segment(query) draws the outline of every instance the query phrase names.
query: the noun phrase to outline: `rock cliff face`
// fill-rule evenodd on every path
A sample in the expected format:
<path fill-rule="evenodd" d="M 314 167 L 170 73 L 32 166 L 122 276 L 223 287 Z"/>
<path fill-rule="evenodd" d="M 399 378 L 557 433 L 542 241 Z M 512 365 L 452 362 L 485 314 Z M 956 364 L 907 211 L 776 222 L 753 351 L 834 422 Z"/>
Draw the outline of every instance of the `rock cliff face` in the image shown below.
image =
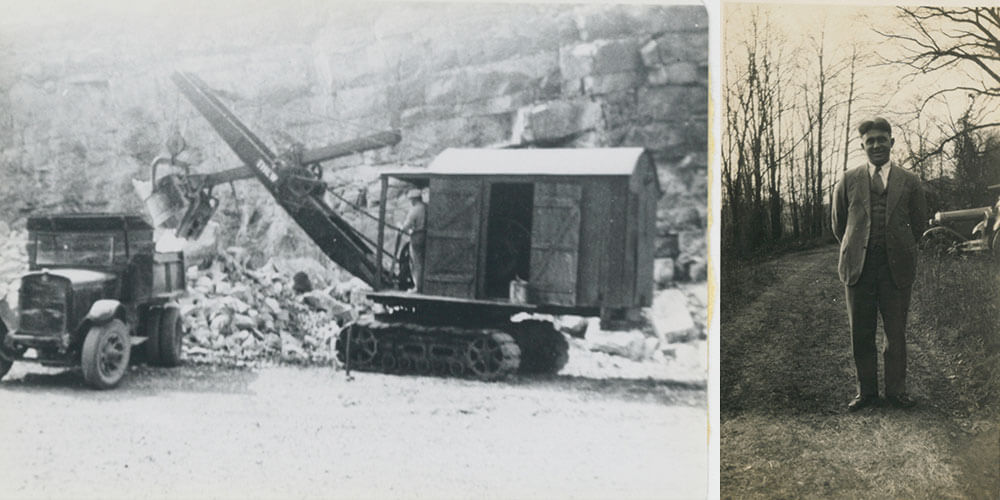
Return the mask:
<path fill-rule="evenodd" d="M 179 69 L 195 72 L 220 93 L 226 105 L 277 151 L 296 142 L 315 147 L 390 128 L 400 129 L 403 139 L 398 146 L 328 162 L 325 177 L 347 199 L 377 200 L 375 180 L 381 167 L 424 166 L 445 147 L 536 146 L 642 146 L 652 150 L 665 196 L 659 202 L 659 230 L 679 233 L 682 256 L 703 259 L 707 211 L 707 16 L 703 8 L 690 6 L 646 6 L 381 3 L 364 7 L 317 2 L 214 2 L 209 6 L 184 1 L 73 10 L 17 11 L 0 25 L 0 219 L 17 226 L 31 212 L 58 210 L 142 210 L 130 179 L 149 179 L 148 163 L 163 151 L 166 138 L 179 131 L 189 145 L 182 157 L 202 173 L 237 166 L 238 160 L 169 81 L 169 73 Z M 261 257 L 269 253 L 319 255 L 306 238 L 252 180 L 215 189 L 223 203 L 218 215 L 223 243 L 248 245 Z M 369 231 L 373 224 L 347 216 Z"/>

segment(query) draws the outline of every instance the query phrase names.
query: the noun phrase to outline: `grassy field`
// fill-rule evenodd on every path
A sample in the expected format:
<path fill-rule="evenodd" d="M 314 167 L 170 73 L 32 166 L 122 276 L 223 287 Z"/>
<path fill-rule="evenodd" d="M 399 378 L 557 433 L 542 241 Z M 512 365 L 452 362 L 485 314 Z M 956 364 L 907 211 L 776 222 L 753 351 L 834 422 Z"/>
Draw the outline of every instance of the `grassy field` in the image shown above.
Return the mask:
<path fill-rule="evenodd" d="M 843 288 L 836 276 L 836 247 L 828 246 L 749 265 L 727 267 L 721 286 L 721 396 L 722 410 L 721 489 L 723 498 L 994 498 L 1000 486 L 996 472 L 1000 464 L 1000 397 L 1000 273 L 996 263 L 978 257 L 940 261 L 921 260 L 912 302 L 908 334 L 908 387 L 919 403 L 913 410 L 899 410 L 882 405 L 853 414 L 846 413 L 846 405 L 855 392 Z"/>
<path fill-rule="evenodd" d="M 921 258 L 919 280 L 914 289 L 910 331 L 935 342 L 943 350 L 956 353 L 954 378 L 962 384 L 962 392 L 973 409 L 980 409 L 1000 413 L 1000 263 L 980 256 L 939 259 Z"/>

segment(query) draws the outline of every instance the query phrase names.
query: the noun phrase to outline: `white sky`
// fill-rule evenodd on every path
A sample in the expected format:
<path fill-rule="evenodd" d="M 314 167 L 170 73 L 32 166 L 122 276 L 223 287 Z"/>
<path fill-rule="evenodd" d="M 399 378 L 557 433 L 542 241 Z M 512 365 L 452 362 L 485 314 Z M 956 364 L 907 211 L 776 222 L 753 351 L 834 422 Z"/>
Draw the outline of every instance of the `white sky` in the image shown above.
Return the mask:
<path fill-rule="evenodd" d="M 723 11 L 723 59 L 730 50 L 739 55 L 747 35 L 745 30 L 750 11 L 758 8 L 769 17 L 771 23 L 784 37 L 782 45 L 785 51 L 800 50 L 809 66 L 808 75 L 817 75 L 814 52 L 816 41 L 821 35 L 825 41 L 826 58 L 831 63 L 846 59 L 855 44 L 860 53 L 870 55 L 873 63 L 882 57 L 893 58 L 901 54 L 899 45 L 877 34 L 875 30 L 909 35 L 908 27 L 897 17 L 895 7 L 871 5 L 763 4 L 727 4 Z M 859 69 L 856 85 L 856 99 L 852 108 L 851 121 L 855 124 L 866 117 L 878 114 L 886 116 L 903 134 L 902 113 L 910 114 L 908 119 L 916 118 L 915 104 L 934 91 L 958 85 L 980 87 L 981 76 L 976 74 L 972 66 L 962 66 L 912 78 L 910 67 L 880 65 Z M 957 119 L 970 103 L 964 92 L 955 92 L 936 100 L 925 107 L 917 122 L 907 124 L 905 128 L 919 127 L 940 136 L 933 123 Z M 1000 102 L 980 100 L 975 108 L 986 119 L 1000 121 Z M 829 97 L 834 100 L 846 100 L 848 76 L 846 70 Z M 853 158 L 861 158 L 861 150 L 856 143 L 848 146 Z M 843 133 L 843 112 L 834 125 Z M 901 143 L 897 142 L 896 155 L 904 152 Z M 734 61 L 738 66 L 742 60 L 737 56 Z"/>

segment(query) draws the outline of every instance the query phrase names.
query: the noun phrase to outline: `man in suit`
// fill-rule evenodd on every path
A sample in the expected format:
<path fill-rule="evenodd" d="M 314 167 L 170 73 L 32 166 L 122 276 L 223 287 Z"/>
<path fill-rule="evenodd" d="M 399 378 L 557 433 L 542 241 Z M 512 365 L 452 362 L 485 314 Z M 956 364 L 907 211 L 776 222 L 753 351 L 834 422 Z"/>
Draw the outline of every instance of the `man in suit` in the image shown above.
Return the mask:
<path fill-rule="evenodd" d="M 926 204 L 924 192 L 918 177 L 890 162 L 890 152 L 894 143 L 890 124 L 882 117 L 863 122 L 859 127 L 862 145 L 868 159 L 866 164 L 848 170 L 837 184 L 833 199 L 832 224 L 834 234 L 840 243 L 838 274 L 845 287 L 853 355 L 856 367 L 858 393 L 848 406 L 849 411 L 856 411 L 878 401 L 878 383 L 876 341 L 877 314 L 881 312 L 886 338 L 886 346 L 883 352 L 886 400 L 895 407 L 912 407 L 916 403 L 906 394 L 905 383 L 906 358 L 905 327 L 916 266 L 917 244 L 926 223 Z"/>

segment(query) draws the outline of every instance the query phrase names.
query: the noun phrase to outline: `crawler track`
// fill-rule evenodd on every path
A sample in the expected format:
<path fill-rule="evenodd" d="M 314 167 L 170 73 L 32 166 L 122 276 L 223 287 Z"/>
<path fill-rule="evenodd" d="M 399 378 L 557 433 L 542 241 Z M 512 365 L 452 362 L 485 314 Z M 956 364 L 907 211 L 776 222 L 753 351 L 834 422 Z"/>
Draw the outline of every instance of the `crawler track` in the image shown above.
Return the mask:
<path fill-rule="evenodd" d="M 485 329 L 445 325 L 428 325 L 405 321 L 375 319 L 369 316 L 360 319 L 350 327 L 350 365 L 352 369 L 390 373 L 407 373 L 427 375 L 446 375 L 456 377 L 472 377 L 484 380 L 498 380 L 516 372 L 520 364 L 521 351 L 512 336 L 499 329 Z M 343 333 L 336 343 L 337 358 L 342 362 L 346 361 L 348 352 L 346 337 Z"/>
<path fill-rule="evenodd" d="M 501 379 L 516 372 L 525 373 L 557 373 L 568 361 L 568 344 L 562 334 L 555 330 L 549 322 L 533 320 L 487 327 L 479 326 L 436 325 L 407 320 L 402 317 L 376 317 L 367 316 L 360 319 L 349 327 L 351 368 L 363 371 L 476 378 L 489 381 Z M 348 332 L 344 331 L 336 342 L 337 359 L 344 363 L 348 354 L 347 344 Z"/>

